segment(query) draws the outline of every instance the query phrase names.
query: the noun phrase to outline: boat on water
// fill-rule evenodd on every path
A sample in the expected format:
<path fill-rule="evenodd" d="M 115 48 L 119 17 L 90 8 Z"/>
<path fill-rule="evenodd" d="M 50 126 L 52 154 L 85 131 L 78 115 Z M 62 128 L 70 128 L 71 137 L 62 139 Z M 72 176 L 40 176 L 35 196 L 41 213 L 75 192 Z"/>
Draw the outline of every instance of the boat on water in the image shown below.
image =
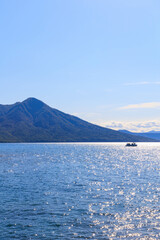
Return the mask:
<path fill-rule="evenodd" d="M 138 145 L 134 142 L 132 143 L 128 143 L 124 146 L 129 147 L 136 147 Z"/>

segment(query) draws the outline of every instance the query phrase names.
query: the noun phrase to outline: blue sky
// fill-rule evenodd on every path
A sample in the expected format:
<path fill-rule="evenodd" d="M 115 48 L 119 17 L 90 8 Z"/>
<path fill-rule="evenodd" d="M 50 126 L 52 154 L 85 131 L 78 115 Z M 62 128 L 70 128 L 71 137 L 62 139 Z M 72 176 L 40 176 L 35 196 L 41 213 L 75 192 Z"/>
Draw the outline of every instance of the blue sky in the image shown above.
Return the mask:
<path fill-rule="evenodd" d="M 80 117 L 88 121 L 116 129 L 121 128 L 137 131 L 156 130 L 160 130 L 160 70 L 159 66 L 160 60 L 160 0 L 154 0 L 35 0 L 0 0 L 0 27 L 1 31 L 0 46 L 1 55 L 0 60 L 1 71 L 0 72 L 0 104 L 8 104 L 23 100 L 29 97 L 35 97 L 60 110 Z"/>

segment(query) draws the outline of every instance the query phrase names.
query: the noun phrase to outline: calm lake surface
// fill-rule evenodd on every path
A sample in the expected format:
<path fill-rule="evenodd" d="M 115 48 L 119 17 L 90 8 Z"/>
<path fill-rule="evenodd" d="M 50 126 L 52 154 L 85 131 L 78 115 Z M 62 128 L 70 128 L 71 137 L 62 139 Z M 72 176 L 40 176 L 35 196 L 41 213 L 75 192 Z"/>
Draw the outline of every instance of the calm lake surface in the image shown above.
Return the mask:
<path fill-rule="evenodd" d="M 0 240 L 16 239 L 20 240 L 31 239 L 59 239 L 63 240 L 80 239 L 95 239 L 99 240 L 116 239 L 160 239 L 160 143 L 139 143 L 137 147 L 126 148 L 124 143 L 97 143 L 90 144 L 0 144 Z"/>

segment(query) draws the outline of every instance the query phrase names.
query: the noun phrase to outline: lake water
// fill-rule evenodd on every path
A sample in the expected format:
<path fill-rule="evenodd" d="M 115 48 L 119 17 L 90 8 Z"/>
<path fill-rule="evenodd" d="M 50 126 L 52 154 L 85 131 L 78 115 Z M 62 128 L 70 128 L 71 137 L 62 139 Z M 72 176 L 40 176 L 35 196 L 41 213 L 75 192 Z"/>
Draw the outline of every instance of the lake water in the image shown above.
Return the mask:
<path fill-rule="evenodd" d="M 92 144 L 0 144 L 0 239 L 5 240 L 16 239 L 20 240 L 31 239 L 55 239 L 67 240 L 76 239 L 95 239 L 99 240 L 116 239 L 160 239 L 160 143 L 139 143 L 137 148 L 127 148 L 124 143 L 94 143 Z"/>

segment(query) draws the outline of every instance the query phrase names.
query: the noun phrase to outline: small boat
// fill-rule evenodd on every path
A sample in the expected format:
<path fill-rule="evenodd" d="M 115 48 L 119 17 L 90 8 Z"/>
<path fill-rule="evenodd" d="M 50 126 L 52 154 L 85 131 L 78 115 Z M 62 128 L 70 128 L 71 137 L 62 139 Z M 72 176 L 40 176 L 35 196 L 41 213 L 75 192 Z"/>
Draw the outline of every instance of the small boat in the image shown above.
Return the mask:
<path fill-rule="evenodd" d="M 136 147 L 137 145 L 137 144 L 133 142 L 134 143 L 128 143 L 124 146 L 129 147 Z"/>

